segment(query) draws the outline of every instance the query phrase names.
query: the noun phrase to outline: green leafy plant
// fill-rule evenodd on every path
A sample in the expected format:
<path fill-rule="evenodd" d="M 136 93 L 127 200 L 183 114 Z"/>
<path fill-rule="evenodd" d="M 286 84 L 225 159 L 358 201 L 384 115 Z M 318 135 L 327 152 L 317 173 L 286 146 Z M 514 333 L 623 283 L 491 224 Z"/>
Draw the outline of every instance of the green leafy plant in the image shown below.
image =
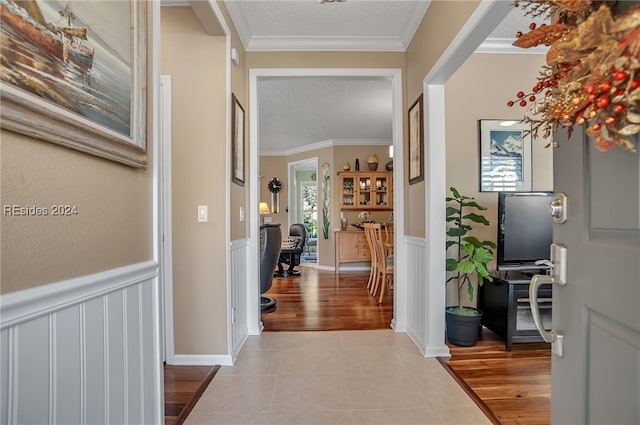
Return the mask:
<path fill-rule="evenodd" d="M 446 309 L 451 313 L 462 315 L 473 315 L 477 314 L 475 309 L 463 307 L 461 295 L 464 285 L 466 284 L 470 300 L 473 300 L 474 292 L 471 276 L 477 275 L 478 286 L 482 284 L 484 279 L 492 281 L 486 267 L 493 257 L 493 250 L 497 245 L 491 241 L 480 241 L 477 237 L 469 235 L 473 228 L 470 223 L 489 225 L 489 221 L 482 215 L 476 212 L 488 209 L 478 204 L 472 197 L 461 195 L 454 187 L 450 187 L 452 196 L 446 198 L 447 202 L 446 217 L 451 226 L 447 230 L 448 239 L 445 245 L 449 253 L 449 248 L 454 247 L 454 256 L 446 259 L 446 269 L 454 274 L 447 279 L 447 283 L 455 281 L 457 285 L 458 306 Z"/>

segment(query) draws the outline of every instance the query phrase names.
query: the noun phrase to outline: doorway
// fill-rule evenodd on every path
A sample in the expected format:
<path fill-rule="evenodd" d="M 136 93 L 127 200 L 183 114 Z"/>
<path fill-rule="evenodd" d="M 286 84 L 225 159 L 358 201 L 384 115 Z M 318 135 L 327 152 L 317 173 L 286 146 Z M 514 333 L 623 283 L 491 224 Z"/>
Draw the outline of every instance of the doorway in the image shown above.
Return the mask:
<path fill-rule="evenodd" d="M 402 140 L 403 136 L 402 91 L 401 70 L 397 69 L 250 69 L 249 76 L 250 109 L 257 112 L 250 115 L 250 154 L 249 163 L 250 173 L 254 180 L 250 186 L 249 201 L 249 211 L 258 211 L 259 189 L 257 178 L 259 174 L 260 120 L 261 113 L 258 102 L 258 89 L 260 80 L 287 77 L 331 77 L 357 79 L 374 79 L 388 81 L 391 87 L 391 105 L 392 136 L 390 142 L 394 147 L 395 156 L 394 169 L 394 205 L 403 205 L 403 167 Z M 326 234 L 321 230 L 318 234 L 317 250 L 319 254 L 318 269 L 332 272 L 334 268 L 334 240 L 333 229 L 339 226 L 339 209 L 332 206 L 330 210 L 330 225 Z M 396 331 L 406 331 L 406 284 L 403 264 L 396 264 L 393 307 L 393 318 L 390 324 Z M 262 330 L 258 299 L 258 289 L 255 282 L 258 281 L 258 267 L 249 267 L 248 274 L 247 303 L 249 330 Z M 258 248 L 258 214 L 250 216 L 250 230 L 248 264 L 259 265 Z M 404 214 L 394 214 L 394 225 L 397 230 L 394 234 L 396 250 L 396 259 L 404 259 L 404 244 L 397 241 L 404 241 Z M 333 154 L 322 151 L 327 155 L 317 161 L 330 164 L 330 185 L 335 185 L 336 173 L 343 166 L 334 162 Z M 323 228 L 318 222 L 318 228 Z M 337 196 L 334 192 L 331 196 Z M 317 146 L 321 148 L 328 146 Z"/>
<path fill-rule="evenodd" d="M 289 206 L 288 222 L 289 226 L 294 223 L 303 223 L 307 232 L 307 237 L 301 258 L 301 262 L 307 266 L 312 265 L 317 265 L 319 253 L 317 248 L 318 228 L 318 160 L 316 156 L 312 158 L 288 163 L 289 173 L 289 198 L 288 202 Z"/>

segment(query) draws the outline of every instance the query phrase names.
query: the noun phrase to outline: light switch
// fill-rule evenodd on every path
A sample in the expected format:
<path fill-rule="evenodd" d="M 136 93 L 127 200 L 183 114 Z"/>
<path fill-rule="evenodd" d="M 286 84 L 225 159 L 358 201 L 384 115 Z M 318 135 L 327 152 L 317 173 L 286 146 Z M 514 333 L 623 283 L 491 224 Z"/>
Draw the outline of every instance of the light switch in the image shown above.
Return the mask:
<path fill-rule="evenodd" d="M 204 205 L 200 205 L 196 208 L 198 208 L 198 214 L 197 221 L 200 222 L 208 222 L 208 206 Z"/>
<path fill-rule="evenodd" d="M 272 223 L 272 217 L 264 217 L 264 223 Z"/>
<path fill-rule="evenodd" d="M 239 216 L 240 221 L 243 222 L 245 219 L 245 212 L 244 207 L 240 207 Z"/>

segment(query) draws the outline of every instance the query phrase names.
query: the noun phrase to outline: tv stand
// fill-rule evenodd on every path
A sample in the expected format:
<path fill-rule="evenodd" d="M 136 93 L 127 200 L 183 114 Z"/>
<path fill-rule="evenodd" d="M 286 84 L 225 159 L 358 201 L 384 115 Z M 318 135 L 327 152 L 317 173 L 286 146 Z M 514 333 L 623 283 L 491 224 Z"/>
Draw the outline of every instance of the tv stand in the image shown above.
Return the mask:
<path fill-rule="evenodd" d="M 545 269 L 535 269 L 523 271 L 498 272 L 492 275 L 493 282 L 486 281 L 479 289 L 478 306 L 483 312 L 482 325 L 486 327 L 505 339 L 505 345 L 506 351 L 511 351 L 513 343 L 528 342 L 539 342 L 543 341 L 533 321 L 529 300 L 529 284 L 532 276 L 537 272 L 545 273 Z M 538 305 L 542 319 L 543 326 L 549 330 L 551 326 L 551 309 L 552 293 L 551 284 L 540 286 L 538 295 L 539 299 Z"/>

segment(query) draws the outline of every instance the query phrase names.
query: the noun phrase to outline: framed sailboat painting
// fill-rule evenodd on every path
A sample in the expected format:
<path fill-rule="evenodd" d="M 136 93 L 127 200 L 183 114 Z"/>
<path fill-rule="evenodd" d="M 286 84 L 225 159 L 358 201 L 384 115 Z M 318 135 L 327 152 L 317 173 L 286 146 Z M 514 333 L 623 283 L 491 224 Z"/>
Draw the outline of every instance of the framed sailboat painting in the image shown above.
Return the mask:
<path fill-rule="evenodd" d="M 130 1 L 95 0 L 90 2 L 78 0 L 0 0 L 2 71 L 0 75 L 0 93 L 2 97 L 1 120 L 5 129 L 58 144 L 139 168 L 146 168 L 146 79 L 147 59 L 146 30 L 148 2 L 140 0 Z"/>

